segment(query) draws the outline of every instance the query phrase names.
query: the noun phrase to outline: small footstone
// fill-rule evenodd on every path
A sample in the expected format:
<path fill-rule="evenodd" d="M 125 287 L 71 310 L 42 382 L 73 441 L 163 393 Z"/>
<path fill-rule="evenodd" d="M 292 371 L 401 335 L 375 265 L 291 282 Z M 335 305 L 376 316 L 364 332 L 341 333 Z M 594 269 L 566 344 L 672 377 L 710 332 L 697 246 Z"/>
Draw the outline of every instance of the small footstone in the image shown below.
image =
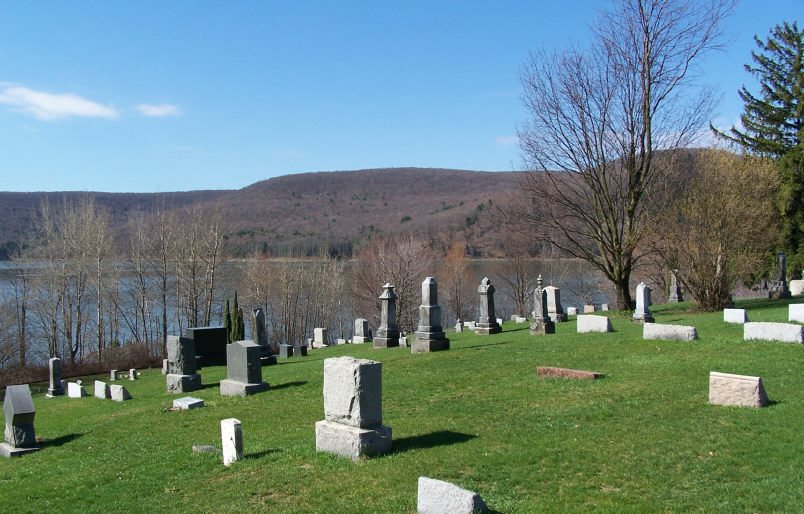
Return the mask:
<path fill-rule="evenodd" d="M 748 322 L 748 317 L 745 309 L 724 309 L 723 314 L 723 321 L 726 323 L 744 324 L 744 323 Z"/>
<path fill-rule="evenodd" d="M 195 453 L 211 453 L 215 454 L 220 451 L 214 446 L 210 445 L 193 445 L 191 450 Z"/>
<path fill-rule="evenodd" d="M 748 407 L 765 407 L 768 403 L 768 398 L 762 382 L 761 377 L 747 376 L 716 372 L 712 371 L 710 375 L 709 386 L 709 404 Z"/>
<path fill-rule="evenodd" d="M 204 400 L 192 397 L 183 397 L 173 401 L 173 408 L 179 410 L 187 410 L 199 408 L 204 407 Z"/>
<path fill-rule="evenodd" d="M 609 318 L 605 316 L 593 315 L 577 315 L 577 333 L 605 333 L 612 332 L 613 329 Z"/>
<path fill-rule="evenodd" d="M 463 514 L 486 513 L 490 511 L 478 494 L 444 481 L 419 476 L 418 485 L 417 512 L 421 514 Z"/>
<path fill-rule="evenodd" d="M 689 326 L 674 325 L 653 323 L 646 323 L 643 328 L 643 340 L 671 340 L 692 341 L 698 338 L 695 327 Z"/>
<path fill-rule="evenodd" d="M 133 399 L 130 394 L 124 386 L 120 385 L 112 385 L 110 388 L 110 394 L 113 401 L 121 402 Z"/>
<path fill-rule="evenodd" d="M 230 467 L 234 462 L 243 458 L 243 439 L 242 426 L 240 421 L 234 418 L 229 418 L 221 421 L 221 432 L 222 442 L 223 464 Z"/>
<path fill-rule="evenodd" d="M 87 392 L 79 383 L 75 382 L 69 382 L 67 385 L 68 398 L 79 398 L 83 397 L 88 396 Z"/>
<path fill-rule="evenodd" d="M 537 376 L 544 377 L 555 377 L 577 379 L 591 379 L 589 380 L 599 379 L 605 377 L 603 373 L 592 371 L 578 370 L 565 368 L 549 367 L 537 367 Z"/>

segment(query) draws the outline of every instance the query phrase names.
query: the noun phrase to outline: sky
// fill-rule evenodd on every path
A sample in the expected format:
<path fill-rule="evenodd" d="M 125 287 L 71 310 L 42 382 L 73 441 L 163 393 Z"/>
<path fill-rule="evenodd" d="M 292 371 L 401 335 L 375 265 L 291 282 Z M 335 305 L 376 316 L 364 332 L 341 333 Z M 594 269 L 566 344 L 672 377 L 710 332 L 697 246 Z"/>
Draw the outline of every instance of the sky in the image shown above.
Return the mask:
<path fill-rule="evenodd" d="M 237 189 L 267 178 L 299 172 L 411 166 L 506 171 L 520 168 L 521 158 L 515 132 L 528 118 L 521 101 L 520 71 L 531 50 L 587 45 L 597 10 L 607 4 L 602 0 L 406 1 L 180 1 L 82 2 L 1 0 L 0 11 L 0 191 L 63 191 L 159 192 L 205 189 Z M 781 21 L 802 21 L 803 0 L 742 0 L 722 27 L 730 41 L 725 50 L 701 60 L 700 81 L 711 85 L 722 95 L 713 119 L 716 126 L 732 126 L 743 109 L 736 90 L 755 83 L 743 68 L 755 47 L 753 35 L 765 36 Z"/>

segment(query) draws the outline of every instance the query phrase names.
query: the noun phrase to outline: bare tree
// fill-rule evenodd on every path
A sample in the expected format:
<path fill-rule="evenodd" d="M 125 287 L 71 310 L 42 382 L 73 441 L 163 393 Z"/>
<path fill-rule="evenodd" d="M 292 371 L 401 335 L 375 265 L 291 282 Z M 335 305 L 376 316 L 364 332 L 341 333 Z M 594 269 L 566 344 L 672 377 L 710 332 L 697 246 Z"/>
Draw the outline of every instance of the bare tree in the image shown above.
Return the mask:
<path fill-rule="evenodd" d="M 447 307 L 449 313 L 456 319 L 466 320 L 474 317 L 472 306 L 477 299 L 476 284 L 471 284 L 466 253 L 466 248 L 464 242 L 456 241 L 448 250 L 445 258 L 441 261 L 438 272 L 440 289 L 443 290 L 441 303 Z M 446 319 L 442 320 L 446 325 Z"/>
<path fill-rule="evenodd" d="M 630 309 L 629 283 L 632 270 L 642 256 L 637 247 L 651 228 L 657 198 L 663 190 L 667 167 L 662 165 L 657 151 L 672 151 L 691 143 L 711 112 L 712 97 L 708 90 L 692 88 L 693 66 L 701 55 L 719 46 L 718 25 L 734 4 L 731 0 L 615 0 L 610 10 L 601 14 L 594 28 L 596 37 L 589 51 L 568 50 L 560 54 L 533 53 L 523 71 L 524 100 L 530 120 L 519 132 L 520 144 L 530 173 L 525 174 L 520 188 L 527 198 L 513 212 L 525 222 L 534 237 L 548 241 L 567 254 L 593 263 L 613 284 L 619 309 Z"/>

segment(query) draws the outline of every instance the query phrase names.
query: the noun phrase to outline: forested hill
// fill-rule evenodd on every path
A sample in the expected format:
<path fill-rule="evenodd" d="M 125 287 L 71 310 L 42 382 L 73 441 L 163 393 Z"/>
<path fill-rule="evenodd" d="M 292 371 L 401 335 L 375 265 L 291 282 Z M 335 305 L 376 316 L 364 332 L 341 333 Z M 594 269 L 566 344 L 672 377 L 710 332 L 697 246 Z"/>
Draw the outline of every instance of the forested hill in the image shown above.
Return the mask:
<path fill-rule="evenodd" d="M 109 210 L 114 228 L 125 234 L 125 224 L 139 213 L 149 214 L 158 208 L 185 209 L 196 204 L 212 213 L 219 210 L 225 226 L 224 251 L 228 256 L 245 256 L 257 252 L 269 255 L 285 255 L 289 252 L 310 254 L 325 246 L 342 255 L 348 255 L 357 243 L 378 234 L 390 234 L 409 230 L 429 236 L 436 242 L 465 241 L 472 252 L 478 255 L 494 255 L 499 250 L 498 229 L 486 215 L 495 202 L 504 202 L 516 187 L 519 177 L 515 172 L 482 172 L 462 170 L 422 168 L 390 168 L 286 175 L 258 182 L 239 190 L 196 191 L 163 193 L 41 192 L 22 193 L 0 192 L 0 257 L 9 248 L 26 240 L 35 230 L 37 212 L 46 198 L 52 206 L 90 194 L 98 205 Z"/>

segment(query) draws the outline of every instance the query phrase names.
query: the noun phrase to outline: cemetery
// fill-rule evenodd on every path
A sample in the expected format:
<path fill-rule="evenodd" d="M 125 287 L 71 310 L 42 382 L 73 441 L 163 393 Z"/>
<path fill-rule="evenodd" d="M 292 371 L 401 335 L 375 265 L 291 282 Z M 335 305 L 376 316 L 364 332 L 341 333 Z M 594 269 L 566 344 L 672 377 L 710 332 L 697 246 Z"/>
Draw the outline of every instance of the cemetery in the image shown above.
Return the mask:
<path fill-rule="evenodd" d="M 435 280 L 425 281 L 418 342 L 448 341 L 450 351 L 421 353 L 389 344 L 343 344 L 311 349 L 304 359 L 281 359 L 277 365 L 261 369 L 259 344 L 248 341 L 228 345 L 228 365 L 207 365 L 198 369 L 192 338 L 170 337 L 167 377 L 158 368 L 134 370 L 135 381 L 109 383 L 110 373 L 80 378 L 83 385 L 95 384 L 92 396 L 73 378 L 64 392 L 75 391 L 74 399 L 62 394 L 60 363 L 52 361 L 50 382 L 7 393 L 5 453 L 21 457 L 0 460 L 0 478 L 8 511 L 45 511 L 58 501 L 76 511 L 144 510 L 322 512 L 350 512 L 733 511 L 793 511 L 804 501 L 797 474 L 802 467 L 800 422 L 804 399 L 799 377 L 804 361 L 803 346 L 763 340 L 744 340 L 744 328 L 758 322 L 796 327 L 797 300 L 741 300 L 751 324 L 728 323 L 722 312 L 695 313 L 684 302 L 650 306 L 646 314 L 656 323 L 634 323 L 629 312 L 614 312 L 551 323 L 549 293 L 541 290 L 539 309 L 530 315 L 542 329 L 532 332 L 531 321 L 517 317 L 502 324 L 502 332 L 485 334 L 441 328 Z M 386 308 L 377 337 L 399 340 L 392 309 Z M 603 322 L 599 329 L 578 330 L 591 319 Z M 659 339 L 643 339 L 645 330 L 659 330 Z M 684 342 L 693 326 L 698 338 L 693 345 Z M 355 324 L 366 334 L 365 318 Z"/>

